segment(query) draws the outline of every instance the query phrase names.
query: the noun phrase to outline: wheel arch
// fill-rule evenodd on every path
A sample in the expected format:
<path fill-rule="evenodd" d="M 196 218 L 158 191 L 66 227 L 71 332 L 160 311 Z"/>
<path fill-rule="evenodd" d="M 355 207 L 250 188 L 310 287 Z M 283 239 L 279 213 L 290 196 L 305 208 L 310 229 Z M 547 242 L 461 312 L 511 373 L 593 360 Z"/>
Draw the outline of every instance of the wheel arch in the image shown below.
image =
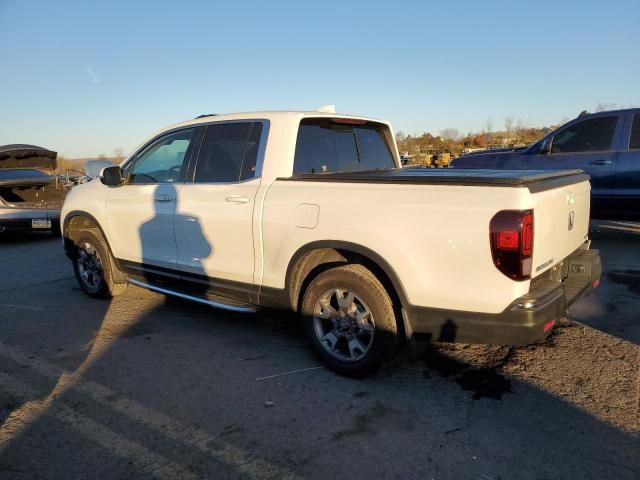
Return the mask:
<path fill-rule="evenodd" d="M 65 251 L 68 256 L 73 259 L 74 251 L 74 233 L 93 228 L 97 228 L 106 244 L 109 254 L 114 277 L 118 283 L 123 283 L 127 281 L 127 277 L 122 272 L 116 258 L 113 254 L 108 238 L 99 222 L 94 216 L 87 212 L 78 210 L 70 211 L 65 217 L 62 227 L 63 240 Z"/>
<path fill-rule="evenodd" d="M 354 263 L 362 264 L 370 270 L 384 286 L 396 306 L 401 309 L 409 304 L 401 281 L 392 266 L 380 255 L 369 248 L 351 242 L 326 240 L 312 242 L 299 248 L 292 257 L 287 268 L 285 283 L 285 289 L 289 296 L 288 300 L 293 311 L 299 311 L 303 294 L 307 286 L 319 273 L 339 264 Z"/>

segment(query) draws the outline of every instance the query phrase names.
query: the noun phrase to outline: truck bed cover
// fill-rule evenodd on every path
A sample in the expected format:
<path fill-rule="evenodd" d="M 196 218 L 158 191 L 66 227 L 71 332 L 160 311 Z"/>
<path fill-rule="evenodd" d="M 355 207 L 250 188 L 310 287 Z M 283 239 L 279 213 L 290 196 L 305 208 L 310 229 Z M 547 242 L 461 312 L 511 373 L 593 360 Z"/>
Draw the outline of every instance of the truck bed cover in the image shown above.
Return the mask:
<path fill-rule="evenodd" d="M 296 174 L 290 177 L 278 178 L 278 180 L 295 181 L 358 183 L 424 184 L 439 185 L 485 186 L 502 187 L 520 187 L 527 188 L 534 193 L 589 180 L 590 176 L 581 170 L 522 170 L 452 169 L 433 169 L 421 167 L 387 169 L 348 172 Z"/>

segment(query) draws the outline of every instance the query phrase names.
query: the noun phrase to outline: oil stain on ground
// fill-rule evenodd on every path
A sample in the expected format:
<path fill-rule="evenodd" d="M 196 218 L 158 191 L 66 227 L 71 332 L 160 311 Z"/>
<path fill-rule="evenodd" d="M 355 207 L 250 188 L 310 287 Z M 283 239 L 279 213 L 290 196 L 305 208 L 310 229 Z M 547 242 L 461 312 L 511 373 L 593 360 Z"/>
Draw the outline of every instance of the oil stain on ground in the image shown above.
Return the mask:
<path fill-rule="evenodd" d="M 440 351 L 436 347 L 429 345 L 424 358 L 425 364 L 429 370 L 425 372 L 425 376 L 430 378 L 432 371 L 442 377 L 452 378 L 463 390 L 472 392 L 472 399 L 477 400 L 483 398 L 487 398 L 500 401 L 505 393 L 512 393 L 510 381 L 502 374 L 498 371 L 500 367 L 474 367 L 466 363 L 451 357 Z"/>
<path fill-rule="evenodd" d="M 333 434 L 333 438 L 337 440 L 349 437 L 370 433 L 374 432 L 374 424 L 393 412 L 391 408 L 378 400 L 366 413 L 356 415 L 350 428 L 338 431 Z"/>

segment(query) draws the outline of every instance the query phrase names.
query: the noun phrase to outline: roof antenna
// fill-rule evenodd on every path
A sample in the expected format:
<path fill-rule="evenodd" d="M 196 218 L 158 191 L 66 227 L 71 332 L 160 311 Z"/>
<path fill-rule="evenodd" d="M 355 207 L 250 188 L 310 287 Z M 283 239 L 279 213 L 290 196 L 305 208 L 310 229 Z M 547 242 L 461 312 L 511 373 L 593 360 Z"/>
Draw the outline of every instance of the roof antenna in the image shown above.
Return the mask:
<path fill-rule="evenodd" d="M 336 108 L 335 104 L 328 104 L 330 105 L 325 105 L 317 109 L 318 112 L 326 113 L 330 113 L 335 114 L 336 112 Z"/>
<path fill-rule="evenodd" d="M 578 118 L 580 118 L 584 116 L 588 115 L 588 114 L 587 110 L 583 110 L 579 115 Z"/>

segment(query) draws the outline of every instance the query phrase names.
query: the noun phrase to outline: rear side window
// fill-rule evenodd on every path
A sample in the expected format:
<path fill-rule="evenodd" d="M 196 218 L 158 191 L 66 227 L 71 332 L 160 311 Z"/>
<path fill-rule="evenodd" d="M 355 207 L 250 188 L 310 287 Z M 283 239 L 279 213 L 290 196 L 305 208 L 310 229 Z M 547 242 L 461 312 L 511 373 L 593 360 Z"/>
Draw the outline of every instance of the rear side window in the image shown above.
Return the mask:
<path fill-rule="evenodd" d="M 394 168 L 395 164 L 384 134 L 384 126 L 372 123 L 367 123 L 354 125 L 341 123 L 337 123 L 330 119 L 306 119 L 301 122 L 298 133 L 294 163 L 294 173 L 318 173 L 348 171 L 369 170 L 381 168 Z"/>
<path fill-rule="evenodd" d="M 201 147 L 195 173 L 195 183 L 237 182 L 255 177 L 257 159 L 263 125 L 259 122 L 240 122 L 242 123 L 213 124 L 208 126 Z"/>
<path fill-rule="evenodd" d="M 629 149 L 640 149 L 640 113 L 634 115 L 629 145 Z"/>
<path fill-rule="evenodd" d="M 552 149 L 552 153 L 573 153 L 610 150 L 612 146 L 613 138 L 618 118 L 617 116 L 607 116 L 583 120 L 568 127 L 555 136 L 553 140 Z"/>

